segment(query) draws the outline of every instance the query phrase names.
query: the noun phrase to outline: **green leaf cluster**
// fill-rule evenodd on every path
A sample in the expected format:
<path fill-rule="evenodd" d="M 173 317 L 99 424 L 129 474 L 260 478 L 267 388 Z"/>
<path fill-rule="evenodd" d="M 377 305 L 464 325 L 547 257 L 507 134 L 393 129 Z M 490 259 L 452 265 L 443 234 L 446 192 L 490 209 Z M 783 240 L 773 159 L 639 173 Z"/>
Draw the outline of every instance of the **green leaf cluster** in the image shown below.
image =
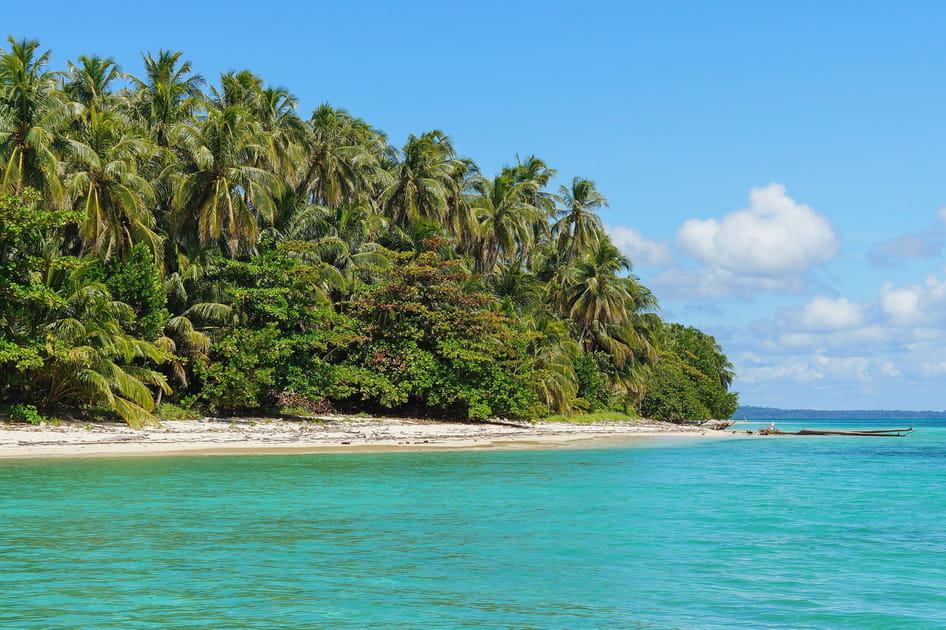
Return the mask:
<path fill-rule="evenodd" d="M 670 420 L 686 420 L 729 419 L 738 407 L 738 395 L 728 390 L 734 376 L 731 365 L 714 338 L 694 328 L 676 324 L 664 324 L 661 331 L 661 356 L 648 375 L 640 411 L 648 417 Z"/>

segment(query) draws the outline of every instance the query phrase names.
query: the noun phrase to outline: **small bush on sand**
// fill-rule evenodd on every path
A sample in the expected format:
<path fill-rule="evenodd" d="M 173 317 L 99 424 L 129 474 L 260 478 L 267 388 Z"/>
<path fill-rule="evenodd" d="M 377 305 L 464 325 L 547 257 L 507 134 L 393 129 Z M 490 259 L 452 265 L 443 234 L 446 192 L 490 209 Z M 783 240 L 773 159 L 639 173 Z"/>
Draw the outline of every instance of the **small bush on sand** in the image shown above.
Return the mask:
<path fill-rule="evenodd" d="M 203 414 L 193 409 L 181 407 L 170 403 L 163 403 L 155 409 L 155 416 L 164 420 L 197 420 L 202 418 Z"/>

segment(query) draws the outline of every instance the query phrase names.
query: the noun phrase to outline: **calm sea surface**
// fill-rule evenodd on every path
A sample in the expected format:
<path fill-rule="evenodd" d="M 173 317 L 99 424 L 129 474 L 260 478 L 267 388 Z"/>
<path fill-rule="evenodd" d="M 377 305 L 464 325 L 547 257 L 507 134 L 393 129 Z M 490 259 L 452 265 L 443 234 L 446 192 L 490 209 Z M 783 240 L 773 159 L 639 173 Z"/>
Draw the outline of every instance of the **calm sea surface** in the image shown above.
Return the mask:
<path fill-rule="evenodd" d="M 946 425 L 913 421 L 919 431 L 906 438 L 813 437 L 632 442 L 593 450 L 360 454 L 0 461 L 0 628 L 852 628 L 946 628 Z M 889 421 L 872 426 L 900 426 L 911 422 Z"/>

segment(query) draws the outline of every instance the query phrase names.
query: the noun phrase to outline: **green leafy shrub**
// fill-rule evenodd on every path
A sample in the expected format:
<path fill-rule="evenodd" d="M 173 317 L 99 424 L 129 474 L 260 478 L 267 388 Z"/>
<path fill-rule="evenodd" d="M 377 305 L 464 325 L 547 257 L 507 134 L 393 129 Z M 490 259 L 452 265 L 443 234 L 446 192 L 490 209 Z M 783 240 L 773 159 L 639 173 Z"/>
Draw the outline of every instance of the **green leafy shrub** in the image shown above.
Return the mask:
<path fill-rule="evenodd" d="M 507 318 L 487 308 L 488 295 L 467 290 L 462 283 L 470 278 L 453 263 L 437 261 L 435 253 L 428 253 L 416 258 L 403 256 L 391 270 L 386 282 L 364 288 L 346 306 L 346 312 L 364 331 L 365 339 L 350 347 L 342 364 L 350 368 L 352 394 L 385 408 L 407 407 L 429 414 L 478 419 L 496 416 L 529 417 L 536 412 L 538 401 L 531 382 L 531 364 L 523 354 L 529 337 L 514 329 Z"/>
<path fill-rule="evenodd" d="M 167 307 L 167 298 L 159 270 L 155 264 L 152 252 L 145 243 L 139 243 L 130 249 L 127 259 L 112 258 L 104 264 L 101 273 L 101 279 L 113 297 L 131 307 L 133 318 L 124 324 L 131 333 L 146 339 L 155 339 L 161 335 L 170 317 Z"/>
<path fill-rule="evenodd" d="M 165 402 L 157 406 L 154 415 L 160 419 L 165 420 L 197 420 L 202 418 L 203 414 L 196 410 Z"/>
<path fill-rule="evenodd" d="M 645 417 L 669 420 L 703 420 L 711 418 L 729 418 L 736 410 L 738 395 L 727 390 L 733 379 L 732 367 L 714 338 L 694 328 L 675 324 L 664 324 L 661 331 L 661 355 L 655 366 L 650 370 L 645 383 L 645 394 L 641 403 L 641 412 Z"/>
<path fill-rule="evenodd" d="M 578 395 L 587 405 L 587 409 L 591 411 L 610 408 L 612 394 L 609 389 L 607 376 L 601 368 L 601 363 L 608 358 L 601 352 L 583 353 L 574 360 L 574 369 L 578 384 Z"/>
<path fill-rule="evenodd" d="M 3 414 L 7 416 L 12 422 L 24 422 L 36 425 L 49 420 L 39 412 L 35 406 L 27 404 L 15 404 L 7 406 L 3 410 Z"/>

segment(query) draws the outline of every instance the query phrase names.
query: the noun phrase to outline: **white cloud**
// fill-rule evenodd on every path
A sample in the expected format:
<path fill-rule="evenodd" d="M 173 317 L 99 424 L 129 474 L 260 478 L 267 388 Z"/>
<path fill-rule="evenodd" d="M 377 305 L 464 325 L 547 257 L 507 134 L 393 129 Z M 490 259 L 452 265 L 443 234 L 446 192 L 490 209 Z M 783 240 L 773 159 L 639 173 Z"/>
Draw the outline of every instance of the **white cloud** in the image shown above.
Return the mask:
<path fill-rule="evenodd" d="M 872 380 L 871 369 L 873 363 L 877 363 L 878 370 L 881 365 L 868 357 L 861 356 L 843 357 L 833 357 L 818 354 L 813 359 L 813 363 L 825 372 L 836 378 L 853 379 L 862 382 L 868 382 Z"/>
<path fill-rule="evenodd" d="M 748 383 L 758 383 L 772 381 L 779 381 L 787 379 L 796 382 L 808 382 L 822 379 L 824 375 L 811 367 L 807 362 L 797 361 L 788 364 L 743 368 L 737 371 L 740 381 Z"/>
<path fill-rule="evenodd" d="M 946 283 L 942 274 L 930 274 L 921 282 L 902 284 L 885 283 L 874 298 L 858 301 L 843 297 L 818 296 L 799 306 L 783 309 L 769 319 L 759 321 L 729 337 L 718 337 L 729 355 L 735 358 L 737 378 L 736 389 L 742 391 L 745 403 L 771 404 L 790 391 L 804 390 L 807 402 L 806 406 L 820 406 L 824 408 L 928 408 L 942 405 L 929 402 L 941 400 L 942 379 L 946 372 Z M 896 388 L 904 388 L 897 399 Z"/>
<path fill-rule="evenodd" d="M 767 186 L 751 188 L 748 198 L 748 207 L 717 218 L 687 220 L 676 233 L 676 243 L 679 250 L 699 263 L 699 267 L 673 266 L 658 273 L 651 280 L 658 292 L 672 296 L 700 299 L 721 297 L 730 295 L 747 296 L 761 292 L 800 293 L 806 289 L 806 273 L 836 256 L 840 248 L 840 240 L 827 218 L 788 196 L 784 186 L 774 183 Z"/>
<path fill-rule="evenodd" d="M 946 281 L 941 281 L 936 274 L 929 274 L 923 284 L 913 283 L 897 288 L 891 283 L 885 283 L 881 288 L 879 300 L 881 310 L 889 317 L 890 323 L 897 326 L 927 326 L 941 324 L 946 316 Z"/>
<path fill-rule="evenodd" d="M 888 361 L 880 361 L 880 368 L 883 374 L 892 377 L 896 377 L 901 376 L 901 372 L 896 368 L 892 362 Z"/>
<path fill-rule="evenodd" d="M 827 219 L 804 204 L 800 204 L 787 195 L 784 186 L 774 183 L 764 187 L 755 187 L 750 190 L 748 208 L 731 213 L 720 219 L 691 219 L 685 222 L 677 234 L 677 244 L 681 250 L 704 264 L 726 270 L 741 276 L 748 275 L 774 277 L 801 273 L 834 257 L 840 248 L 840 241 Z"/>
<path fill-rule="evenodd" d="M 863 307 L 843 297 L 835 300 L 822 296 L 817 296 L 800 310 L 799 323 L 803 329 L 811 331 L 831 331 L 849 329 L 860 325 L 865 321 Z"/>
<path fill-rule="evenodd" d="M 889 317 L 891 322 L 897 325 L 908 325 L 919 322 L 919 289 L 917 285 L 910 286 L 898 289 L 893 287 L 893 284 L 888 282 L 881 287 L 880 305 L 883 312 Z"/>
<path fill-rule="evenodd" d="M 946 223 L 946 206 L 943 206 L 937 211 L 937 215 L 941 222 Z"/>
<path fill-rule="evenodd" d="M 771 361 L 768 365 L 753 364 L 736 366 L 739 382 L 756 384 L 770 382 L 791 381 L 795 383 L 834 382 L 854 382 L 864 384 L 901 376 L 893 361 L 863 355 L 836 357 L 818 353 L 806 355 L 795 355 Z M 853 401 L 846 406 L 857 406 Z"/>
<path fill-rule="evenodd" d="M 669 243 L 665 240 L 656 241 L 645 238 L 640 232 L 632 228 L 618 225 L 619 226 L 606 226 L 606 230 L 610 236 L 613 244 L 627 256 L 635 266 L 662 266 L 671 264 L 674 257 Z"/>
<path fill-rule="evenodd" d="M 939 256 L 942 252 L 943 243 L 939 238 L 931 234 L 909 234 L 896 237 L 875 244 L 867 251 L 867 258 L 874 266 L 889 266 L 899 260 L 910 258 L 927 258 Z"/>
<path fill-rule="evenodd" d="M 699 299 L 722 297 L 731 295 L 746 296 L 763 291 L 789 293 L 799 293 L 804 290 L 805 284 L 801 277 L 792 276 L 784 277 L 745 276 L 717 267 L 703 267 L 697 269 L 677 266 L 665 269 L 652 276 L 651 283 L 657 289 L 659 294 L 668 294 L 672 296 Z"/>

